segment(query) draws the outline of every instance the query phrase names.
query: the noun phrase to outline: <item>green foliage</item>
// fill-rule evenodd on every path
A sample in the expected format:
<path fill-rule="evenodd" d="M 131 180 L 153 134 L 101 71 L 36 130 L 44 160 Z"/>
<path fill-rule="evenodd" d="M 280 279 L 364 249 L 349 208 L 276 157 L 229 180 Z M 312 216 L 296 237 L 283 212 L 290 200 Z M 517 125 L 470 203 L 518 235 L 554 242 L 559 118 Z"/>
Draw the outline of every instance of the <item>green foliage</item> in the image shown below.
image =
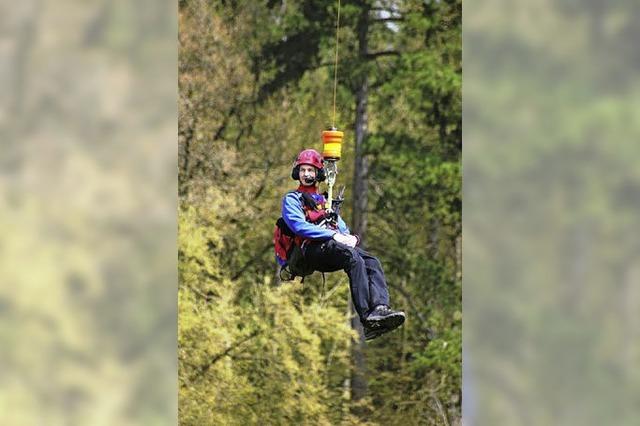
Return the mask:
<path fill-rule="evenodd" d="M 181 423 L 194 425 L 217 424 L 284 424 L 297 423 L 332 424 L 340 410 L 342 387 L 340 378 L 348 368 L 348 343 L 351 332 L 345 320 L 344 310 L 304 301 L 299 288 L 294 285 L 272 287 L 268 275 L 255 280 L 250 291 L 250 303 L 237 303 L 238 289 L 216 262 L 210 253 L 224 250 L 216 225 L 221 225 L 219 216 L 190 207 L 180 216 L 179 365 L 179 406 Z M 203 218 L 211 226 L 202 226 Z"/>

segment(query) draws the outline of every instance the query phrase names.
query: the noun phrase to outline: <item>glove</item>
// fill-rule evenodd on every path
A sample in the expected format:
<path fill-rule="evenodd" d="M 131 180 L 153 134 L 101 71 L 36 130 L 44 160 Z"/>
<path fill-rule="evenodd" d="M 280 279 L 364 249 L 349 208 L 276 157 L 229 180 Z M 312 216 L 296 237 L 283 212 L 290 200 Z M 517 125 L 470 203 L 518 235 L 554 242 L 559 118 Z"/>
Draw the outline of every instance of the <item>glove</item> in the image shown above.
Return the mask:
<path fill-rule="evenodd" d="M 342 233 L 337 233 L 333 235 L 333 239 L 337 242 L 343 244 L 344 244 L 352 248 L 356 246 L 358 242 L 358 238 L 352 235 L 340 234 Z"/>

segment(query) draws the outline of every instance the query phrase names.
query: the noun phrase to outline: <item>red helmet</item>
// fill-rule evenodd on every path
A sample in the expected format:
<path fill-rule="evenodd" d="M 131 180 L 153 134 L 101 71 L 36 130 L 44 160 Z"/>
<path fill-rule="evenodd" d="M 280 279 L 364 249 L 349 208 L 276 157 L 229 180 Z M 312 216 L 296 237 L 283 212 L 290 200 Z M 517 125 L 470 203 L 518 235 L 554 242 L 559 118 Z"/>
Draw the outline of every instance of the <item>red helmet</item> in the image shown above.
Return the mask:
<path fill-rule="evenodd" d="M 325 174 L 323 166 L 324 162 L 323 158 L 316 150 L 312 149 L 305 149 L 298 155 L 293 167 L 292 173 L 292 177 L 295 181 L 299 179 L 299 165 L 310 165 L 314 167 L 318 170 L 317 181 L 322 182 L 325 178 Z"/>
<path fill-rule="evenodd" d="M 313 166 L 319 169 L 323 168 L 323 158 L 318 152 L 313 149 L 306 149 L 301 152 L 298 156 L 294 165 L 294 167 L 305 164 Z"/>

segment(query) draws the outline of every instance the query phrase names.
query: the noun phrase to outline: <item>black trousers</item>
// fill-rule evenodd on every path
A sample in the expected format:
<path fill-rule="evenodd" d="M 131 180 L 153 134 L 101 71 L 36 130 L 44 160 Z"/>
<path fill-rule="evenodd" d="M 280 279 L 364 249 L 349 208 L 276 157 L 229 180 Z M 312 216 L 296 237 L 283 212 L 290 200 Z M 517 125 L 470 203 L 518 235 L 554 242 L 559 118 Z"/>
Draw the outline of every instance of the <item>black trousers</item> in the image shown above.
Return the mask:
<path fill-rule="evenodd" d="M 361 321 L 365 319 L 369 312 L 379 305 L 389 305 L 389 296 L 386 282 L 381 264 L 377 258 L 358 247 L 352 248 L 331 239 L 323 242 L 310 242 L 305 245 L 304 254 L 306 263 L 315 270 L 321 272 L 332 272 L 344 269 L 349 278 L 351 294 L 354 305 Z"/>

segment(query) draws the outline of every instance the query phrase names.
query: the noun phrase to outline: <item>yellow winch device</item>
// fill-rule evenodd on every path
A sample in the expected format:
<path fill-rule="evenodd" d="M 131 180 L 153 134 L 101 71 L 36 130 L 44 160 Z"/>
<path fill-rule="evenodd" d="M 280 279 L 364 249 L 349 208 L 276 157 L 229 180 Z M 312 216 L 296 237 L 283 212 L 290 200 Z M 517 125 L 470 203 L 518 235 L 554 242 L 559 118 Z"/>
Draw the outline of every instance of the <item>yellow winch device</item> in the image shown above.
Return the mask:
<path fill-rule="evenodd" d="M 333 160 L 338 161 L 341 157 L 341 153 L 342 141 L 345 133 L 334 128 L 329 129 L 322 132 L 323 148 L 323 152 L 322 154 L 325 160 Z"/>

